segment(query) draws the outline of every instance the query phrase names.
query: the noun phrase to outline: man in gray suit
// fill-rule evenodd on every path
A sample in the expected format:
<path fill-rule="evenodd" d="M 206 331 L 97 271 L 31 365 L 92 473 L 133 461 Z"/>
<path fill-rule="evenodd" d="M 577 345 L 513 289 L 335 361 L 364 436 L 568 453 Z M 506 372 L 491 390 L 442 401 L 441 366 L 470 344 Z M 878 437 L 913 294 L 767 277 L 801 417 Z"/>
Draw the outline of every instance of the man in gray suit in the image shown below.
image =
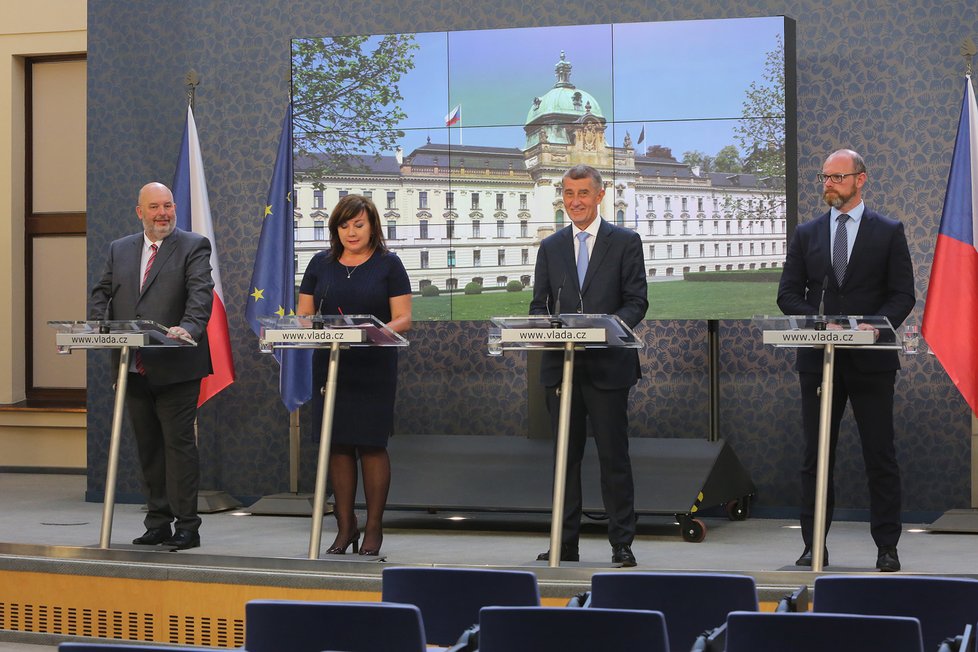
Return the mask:
<path fill-rule="evenodd" d="M 602 220 L 598 210 L 605 191 L 600 173 L 592 167 L 580 164 L 566 171 L 562 180 L 562 201 L 572 224 L 543 239 L 537 256 L 530 314 L 545 315 L 561 306 L 560 311 L 617 315 L 632 328 L 645 317 L 649 305 L 641 239 L 637 233 Z M 635 536 L 634 489 L 628 446 L 627 404 L 629 391 L 641 375 L 638 354 L 636 349 L 612 348 L 587 350 L 575 356 L 565 502 L 560 560 L 578 562 L 580 521 L 582 512 L 581 467 L 586 440 L 586 422 L 590 421 L 598 452 L 603 503 L 608 517 L 608 534 L 612 549 L 612 562 L 631 567 L 637 563 L 630 546 Z M 548 351 L 543 357 L 541 373 L 552 423 L 555 431 L 559 412 L 559 388 L 562 378 L 562 353 Z M 541 554 L 538 559 L 549 560 L 550 551 Z"/>
<path fill-rule="evenodd" d="M 146 532 L 132 542 L 138 545 L 167 545 L 181 550 L 200 546 L 197 498 L 199 483 L 199 460 L 194 428 L 201 379 L 212 372 L 206 332 L 213 301 L 213 283 L 210 263 L 211 245 L 206 237 L 176 229 L 176 209 L 171 191 L 161 183 L 149 183 L 140 190 L 136 212 L 144 231 L 115 241 L 110 245 L 103 275 L 91 292 L 90 319 L 150 320 L 168 327 L 167 337 L 198 342 L 196 346 L 146 348 L 136 351 L 132 359 L 125 398 L 137 444 L 147 500 Z M 114 361 L 118 365 L 119 354 L 115 352 Z"/>

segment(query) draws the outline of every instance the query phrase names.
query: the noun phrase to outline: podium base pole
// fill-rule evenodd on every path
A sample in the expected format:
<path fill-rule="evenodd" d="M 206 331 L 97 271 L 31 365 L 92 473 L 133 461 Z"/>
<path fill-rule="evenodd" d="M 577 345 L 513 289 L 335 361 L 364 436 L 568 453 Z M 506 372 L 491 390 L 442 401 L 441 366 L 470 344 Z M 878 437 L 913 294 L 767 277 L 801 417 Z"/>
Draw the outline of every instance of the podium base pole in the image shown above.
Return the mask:
<path fill-rule="evenodd" d="M 953 533 L 978 534 L 978 509 L 953 509 L 945 512 L 939 518 L 925 528 L 930 532 Z"/>
<path fill-rule="evenodd" d="M 264 496 L 246 509 L 253 515 L 282 516 L 299 516 L 308 517 L 312 515 L 313 509 L 314 494 L 306 493 L 280 493 Z M 324 514 L 330 514 L 333 510 L 331 502 L 324 505 Z"/>
<path fill-rule="evenodd" d="M 197 511 L 200 513 L 213 513 L 232 510 L 242 507 L 242 504 L 224 491 L 216 490 L 200 490 L 198 493 L 198 500 Z"/>

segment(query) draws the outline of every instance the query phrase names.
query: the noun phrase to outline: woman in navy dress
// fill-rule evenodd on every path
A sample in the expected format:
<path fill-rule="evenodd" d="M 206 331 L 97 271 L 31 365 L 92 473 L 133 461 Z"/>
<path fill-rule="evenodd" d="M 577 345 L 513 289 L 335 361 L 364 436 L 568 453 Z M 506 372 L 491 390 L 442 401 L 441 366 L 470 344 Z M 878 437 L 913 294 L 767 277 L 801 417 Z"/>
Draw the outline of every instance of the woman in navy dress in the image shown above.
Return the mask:
<path fill-rule="evenodd" d="M 329 554 L 343 554 L 350 546 L 357 553 L 360 533 L 354 508 L 358 477 L 357 457 L 360 461 L 367 509 L 363 544 L 359 549 L 360 555 L 378 555 L 383 538 L 382 521 L 390 484 L 390 462 L 386 446 L 393 426 L 397 371 L 397 349 L 381 347 L 355 347 L 343 351 L 338 373 L 329 465 L 338 531 L 333 544 L 325 551 Z M 369 314 L 375 316 L 396 332 L 404 334 L 411 326 L 411 290 L 409 278 L 399 258 L 388 250 L 384 242 L 378 211 L 370 199 L 357 195 L 347 195 L 338 202 L 329 219 L 330 249 L 316 254 L 308 265 L 300 286 L 297 312 L 301 315 L 326 314 Z M 325 384 L 330 351 L 320 348 L 313 356 L 313 390 L 314 424 L 322 424 L 323 397 L 319 389 Z"/>

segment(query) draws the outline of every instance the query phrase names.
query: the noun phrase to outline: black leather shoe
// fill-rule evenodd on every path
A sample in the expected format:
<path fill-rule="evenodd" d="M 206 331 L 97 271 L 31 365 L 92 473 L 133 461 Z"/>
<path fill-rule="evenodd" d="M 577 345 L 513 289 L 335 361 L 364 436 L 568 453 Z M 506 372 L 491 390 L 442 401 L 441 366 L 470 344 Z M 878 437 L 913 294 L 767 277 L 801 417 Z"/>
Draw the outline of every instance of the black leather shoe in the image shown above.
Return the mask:
<path fill-rule="evenodd" d="M 878 549 L 878 556 L 876 564 L 876 568 L 883 572 L 896 572 L 901 570 L 901 564 L 898 555 L 896 546 L 880 546 Z"/>
<path fill-rule="evenodd" d="M 176 550 L 182 550 L 199 547 L 201 544 L 199 533 L 187 530 L 177 529 L 173 536 L 163 541 L 163 545 L 174 548 Z"/>
<path fill-rule="evenodd" d="M 617 564 L 621 564 L 622 567 L 635 567 L 637 564 L 637 560 L 633 553 L 629 544 L 612 544 L 612 563 Z"/>
<path fill-rule="evenodd" d="M 561 544 L 560 562 L 578 562 L 580 559 L 578 546 L 570 544 Z M 539 554 L 536 559 L 539 561 L 550 561 L 550 552 L 548 551 Z"/>
<path fill-rule="evenodd" d="M 798 566 L 803 566 L 812 567 L 812 552 L 810 547 L 806 546 L 801 556 L 796 560 L 795 565 Z M 826 547 L 824 554 L 823 561 L 823 565 L 827 566 L 829 563 L 829 555 Z"/>
<path fill-rule="evenodd" d="M 141 536 L 133 539 L 132 543 L 136 545 L 147 545 L 154 546 L 162 543 L 171 537 L 171 530 L 169 525 L 155 528 L 150 528 Z"/>

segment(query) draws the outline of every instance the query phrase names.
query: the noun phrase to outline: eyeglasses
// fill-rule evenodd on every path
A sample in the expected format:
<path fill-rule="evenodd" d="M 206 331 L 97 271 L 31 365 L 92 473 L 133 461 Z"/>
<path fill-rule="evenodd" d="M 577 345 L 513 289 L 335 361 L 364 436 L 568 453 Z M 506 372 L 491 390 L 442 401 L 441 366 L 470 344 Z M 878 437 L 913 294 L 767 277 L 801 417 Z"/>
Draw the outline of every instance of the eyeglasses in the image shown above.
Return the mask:
<path fill-rule="evenodd" d="M 818 173 L 816 176 L 818 182 L 823 183 L 827 180 L 831 180 L 835 184 L 842 183 L 847 176 L 858 176 L 862 172 L 853 172 L 855 173 L 837 174 L 828 174 Z"/>

